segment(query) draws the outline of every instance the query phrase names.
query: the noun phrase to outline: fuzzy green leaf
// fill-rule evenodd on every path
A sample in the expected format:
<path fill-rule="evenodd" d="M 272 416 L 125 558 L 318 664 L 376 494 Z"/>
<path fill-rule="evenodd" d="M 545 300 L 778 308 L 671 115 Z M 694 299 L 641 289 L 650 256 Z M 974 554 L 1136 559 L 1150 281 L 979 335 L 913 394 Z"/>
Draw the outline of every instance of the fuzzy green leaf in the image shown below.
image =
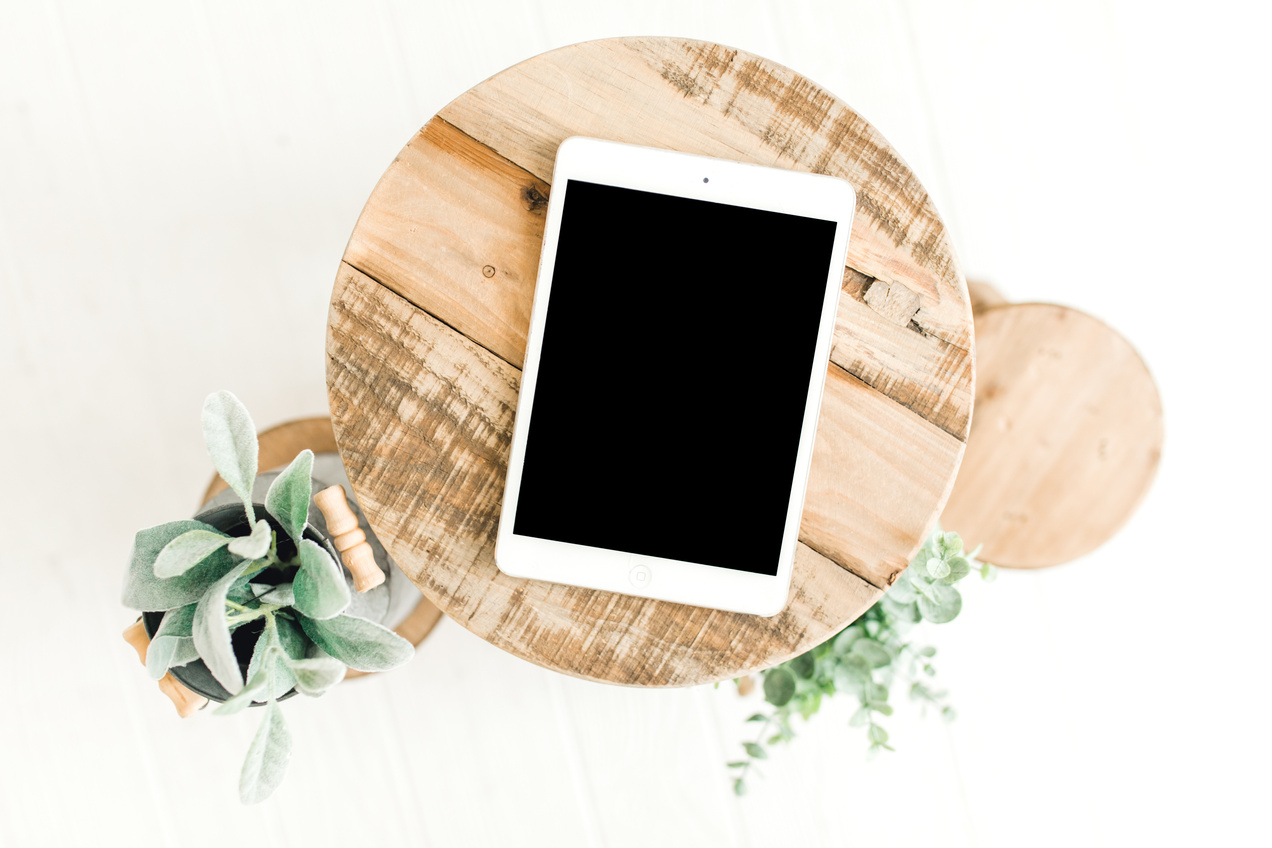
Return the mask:
<path fill-rule="evenodd" d="M 192 635 L 200 656 L 216 679 L 231 694 L 237 693 L 245 684 L 232 647 L 230 632 L 225 615 L 225 599 L 230 586 L 251 566 L 252 562 L 242 562 L 214 583 L 198 601 L 192 624 Z"/>
<path fill-rule="evenodd" d="M 764 683 L 763 688 L 765 699 L 774 706 L 781 707 L 789 703 L 795 693 L 796 685 L 795 679 L 791 672 L 782 666 L 778 666 L 768 671 L 764 676 Z"/>
<path fill-rule="evenodd" d="M 263 702 L 267 701 L 265 692 L 269 681 L 267 673 L 262 669 L 258 669 L 254 674 L 249 674 L 247 682 L 241 690 L 218 706 L 213 715 L 226 716 L 238 713 L 250 706 L 254 702 Z"/>
<path fill-rule="evenodd" d="M 760 744 L 753 742 L 744 742 L 743 746 L 747 754 L 754 759 L 767 759 L 767 752 Z"/>
<path fill-rule="evenodd" d="M 293 584 L 289 582 L 269 587 L 264 587 L 260 594 L 255 597 L 263 602 L 280 606 L 294 606 L 295 598 Z"/>
<path fill-rule="evenodd" d="M 191 627 L 197 603 L 167 611 L 151 640 L 146 653 L 146 667 L 148 675 L 153 679 L 158 680 L 172 667 L 186 664 L 197 657 L 197 650 L 191 637 Z"/>
<path fill-rule="evenodd" d="M 887 731 L 882 727 L 878 725 L 872 724 L 868 731 L 868 737 L 872 743 L 883 746 L 887 742 L 889 737 Z"/>
<path fill-rule="evenodd" d="M 980 570 L 980 575 L 985 582 L 993 582 L 997 576 L 997 570 L 994 566 L 987 562 L 982 564 Z"/>
<path fill-rule="evenodd" d="M 747 785 L 743 779 L 739 777 L 740 778 L 735 779 L 733 785 L 733 790 L 736 796 L 740 797 L 745 795 L 747 791 Z"/>
<path fill-rule="evenodd" d="M 871 711 L 869 707 L 863 706 L 856 711 L 849 720 L 848 725 L 854 727 L 863 726 L 869 722 Z"/>
<path fill-rule="evenodd" d="M 295 680 L 285 663 L 276 616 L 267 617 L 265 629 L 257 641 L 248 669 L 247 675 L 249 680 L 261 673 L 272 682 L 257 700 L 262 701 L 276 699 L 287 693 L 295 684 Z"/>
<path fill-rule="evenodd" d="M 275 621 L 281 646 L 288 657 L 294 659 L 301 659 L 306 657 L 312 642 L 304 633 L 299 624 L 282 614 L 275 614 Z"/>
<path fill-rule="evenodd" d="M 293 541 L 300 543 L 307 521 L 312 490 L 311 478 L 314 456 L 312 450 L 306 449 L 301 451 L 282 473 L 272 482 L 265 499 L 265 506 L 268 512 L 276 518 Z"/>
<path fill-rule="evenodd" d="M 155 562 L 153 570 L 156 577 L 163 579 L 180 576 L 232 541 L 229 536 L 216 530 L 193 529 L 182 534 L 164 546 Z"/>
<path fill-rule="evenodd" d="M 852 644 L 851 653 L 859 656 L 867 662 L 871 668 L 883 668 L 891 663 L 892 657 L 888 650 L 878 642 L 864 637 Z"/>
<path fill-rule="evenodd" d="M 313 697 L 319 696 L 343 679 L 347 670 L 345 664 L 329 656 L 298 660 L 288 659 L 284 661 L 294 678 L 296 687 L 302 694 Z"/>
<path fill-rule="evenodd" d="M 748 722 L 760 722 L 767 721 L 769 717 L 761 713 L 755 713 L 750 716 L 745 720 Z"/>
<path fill-rule="evenodd" d="M 245 559 L 254 560 L 263 558 L 270 548 L 273 532 L 269 523 L 264 519 L 259 519 L 255 523 L 249 536 L 235 538 L 229 543 L 228 548 L 230 552 Z"/>
<path fill-rule="evenodd" d="M 241 801 L 246 804 L 254 804 L 270 796 L 283 779 L 290 758 L 292 742 L 277 702 L 271 701 L 264 710 L 265 715 L 248 751 L 241 773 L 239 789 Z"/>
<path fill-rule="evenodd" d="M 220 475 L 243 502 L 250 523 L 255 524 L 255 516 L 251 498 L 251 491 L 257 474 L 258 446 L 255 426 L 245 406 L 229 391 L 221 391 L 209 395 L 205 400 L 202 412 L 202 426 L 206 447 L 216 469 Z"/>
<path fill-rule="evenodd" d="M 304 631 L 314 643 L 328 654 L 351 668 L 363 671 L 385 671 L 402 664 L 413 656 L 414 648 L 410 643 L 384 627 L 367 620 L 347 615 L 340 615 L 328 620 L 316 620 L 300 614 L 299 621 Z"/>
<path fill-rule="evenodd" d="M 342 571 L 324 548 L 310 539 L 302 539 L 298 545 L 298 553 L 301 564 L 292 584 L 295 598 L 294 606 L 300 612 L 311 619 L 324 620 L 333 618 L 345 610 L 351 602 L 351 596 Z"/>
<path fill-rule="evenodd" d="M 955 619 L 961 610 L 961 595 L 952 586 L 936 585 L 931 587 L 929 593 L 919 598 L 918 607 L 924 619 L 934 623 L 946 623 Z"/>
<path fill-rule="evenodd" d="M 132 558 L 122 594 L 122 603 L 133 609 L 145 611 L 165 611 L 196 602 L 206 590 L 233 566 L 233 559 L 225 549 L 216 551 L 182 574 L 167 578 L 156 577 L 155 565 L 163 549 L 176 538 L 192 530 L 215 532 L 215 528 L 201 522 L 192 520 L 180 520 L 141 530 L 135 536 Z"/>

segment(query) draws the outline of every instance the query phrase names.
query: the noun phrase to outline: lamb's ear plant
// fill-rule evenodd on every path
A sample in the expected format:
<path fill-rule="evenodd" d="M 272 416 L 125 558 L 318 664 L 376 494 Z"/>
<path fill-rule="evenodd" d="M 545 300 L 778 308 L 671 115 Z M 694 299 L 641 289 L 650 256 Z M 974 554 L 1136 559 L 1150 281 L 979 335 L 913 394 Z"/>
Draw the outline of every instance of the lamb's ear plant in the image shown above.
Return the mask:
<path fill-rule="evenodd" d="M 764 698 L 772 709 L 754 714 L 746 721 L 761 724 L 755 740 L 742 743 L 746 757 L 729 763 L 735 794 L 746 794 L 748 774 L 758 760 L 768 758 L 768 747 L 793 740 L 792 716 L 798 714 L 807 722 L 820 708 L 824 698 L 846 692 L 858 698 L 859 706 L 848 724 L 865 728 L 870 754 L 893 749 L 889 744 L 889 735 L 878 719 L 894 713 L 890 698 L 897 682 L 907 684 L 910 698 L 926 707 L 935 707 L 947 721 L 956 714 L 946 701 L 947 693 L 930 685 L 936 671 L 930 662 L 937 649 L 908 640 L 910 630 L 921 621 L 944 624 L 959 616 L 963 600 L 955 585 L 975 570 L 987 581 L 995 577 L 995 569 L 987 563 L 975 563 L 978 551 L 964 552 L 960 536 L 937 529 L 885 595 L 852 624 L 831 639 L 805 653 L 760 673 Z"/>
<path fill-rule="evenodd" d="M 352 600 L 348 579 L 326 548 L 304 535 L 308 524 L 313 453 L 304 449 L 272 483 L 264 500 L 265 511 L 281 526 L 295 555 L 280 557 L 278 535 L 266 518 L 257 515 L 251 492 L 257 475 L 258 449 L 255 427 L 246 409 L 234 395 L 221 391 L 206 398 L 201 420 L 206 446 L 218 473 L 243 502 L 249 533 L 234 537 L 198 520 L 180 520 L 138 531 L 123 593 L 124 604 L 140 611 L 165 613 L 146 653 L 147 673 L 156 680 L 175 667 L 200 659 L 231 696 L 215 709 L 217 715 L 235 714 L 254 703 L 264 704 L 264 717 L 248 751 L 240 777 L 239 794 L 245 804 L 267 798 L 282 781 L 290 755 L 291 739 L 277 701 L 292 689 L 317 698 L 343 678 L 348 666 L 363 671 L 386 671 L 412 658 L 412 644 L 377 623 L 344 613 Z M 244 673 L 233 649 L 232 634 L 249 622 L 263 623 Z M 271 580 L 260 579 L 269 569 Z"/>

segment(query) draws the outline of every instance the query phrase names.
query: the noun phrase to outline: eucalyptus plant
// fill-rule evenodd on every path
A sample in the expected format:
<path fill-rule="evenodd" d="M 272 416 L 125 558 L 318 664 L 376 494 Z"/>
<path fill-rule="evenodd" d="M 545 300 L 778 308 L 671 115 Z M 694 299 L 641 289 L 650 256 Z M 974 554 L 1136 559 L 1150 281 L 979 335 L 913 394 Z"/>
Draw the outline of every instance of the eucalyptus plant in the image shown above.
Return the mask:
<path fill-rule="evenodd" d="M 198 520 L 179 520 L 138 531 L 123 592 L 123 604 L 138 610 L 165 613 L 146 653 L 146 669 L 157 680 L 171 669 L 199 659 L 231 696 L 215 709 L 215 715 L 234 715 L 255 702 L 264 704 L 264 717 L 248 750 L 238 787 L 243 803 L 255 803 L 269 796 L 282 781 L 291 752 L 291 738 L 277 702 L 293 688 L 307 696 L 318 697 L 344 678 L 347 668 L 383 672 L 412 658 L 413 645 L 377 623 L 345 613 L 352 598 L 346 574 L 324 547 L 307 536 L 314 453 L 303 449 L 269 487 L 263 507 L 282 529 L 295 555 L 281 555 L 278 534 L 265 517 L 258 516 L 251 497 L 259 460 L 256 429 L 246 409 L 234 395 L 223 391 L 208 396 L 202 410 L 203 437 L 217 471 L 242 501 L 249 533 L 235 537 Z M 244 673 L 232 645 L 232 633 L 252 622 L 263 623 Z"/>
<path fill-rule="evenodd" d="M 794 739 L 791 719 L 798 713 L 806 722 L 820 709 L 823 699 L 842 692 L 854 695 L 860 704 L 848 724 L 865 728 L 871 755 L 881 750 L 892 751 L 888 733 L 878 718 L 892 715 L 891 690 L 899 679 L 908 685 L 910 699 L 936 708 L 947 721 L 956 717 L 944 691 L 934 688 L 928 680 L 936 675 L 931 661 L 937 649 L 909 640 L 910 631 L 918 622 L 947 623 L 959 615 L 963 600 L 955 585 L 975 570 L 988 582 L 996 575 L 992 565 L 975 561 L 979 548 L 965 553 L 960 535 L 937 528 L 887 593 L 854 622 L 831 639 L 801 655 L 761 672 L 763 696 L 772 709 L 751 715 L 746 721 L 762 724 L 756 740 L 743 743 L 746 758 L 728 763 L 735 793 L 742 796 L 747 790 L 746 778 L 755 761 L 768 758 L 768 747 Z"/>

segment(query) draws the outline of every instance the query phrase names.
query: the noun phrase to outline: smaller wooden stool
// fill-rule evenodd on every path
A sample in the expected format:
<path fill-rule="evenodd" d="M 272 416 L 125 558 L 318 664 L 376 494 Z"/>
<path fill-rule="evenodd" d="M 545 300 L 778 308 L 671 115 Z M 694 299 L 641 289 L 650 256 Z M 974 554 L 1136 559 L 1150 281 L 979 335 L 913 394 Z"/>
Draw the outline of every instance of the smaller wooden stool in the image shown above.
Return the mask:
<path fill-rule="evenodd" d="M 1162 407 L 1155 383 L 1143 360 L 1123 337 L 1100 321 L 1077 310 L 1049 304 L 1010 304 L 988 284 L 968 283 L 975 319 L 977 387 L 971 432 L 962 465 L 941 520 L 944 527 L 958 532 L 970 545 L 983 544 L 982 558 L 997 565 L 1014 568 L 1038 568 L 1060 564 L 1084 555 L 1108 540 L 1128 519 L 1148 489 L 1158 465 L 1163 438 Z"/>

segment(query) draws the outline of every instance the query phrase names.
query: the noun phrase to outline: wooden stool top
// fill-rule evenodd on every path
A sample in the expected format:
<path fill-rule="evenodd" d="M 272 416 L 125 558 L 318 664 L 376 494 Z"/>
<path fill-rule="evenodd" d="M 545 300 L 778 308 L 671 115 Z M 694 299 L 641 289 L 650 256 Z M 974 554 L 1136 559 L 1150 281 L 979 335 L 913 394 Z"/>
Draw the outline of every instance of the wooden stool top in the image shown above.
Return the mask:
<path fill-rule="evenodd" d="M 339 447 L 360 503 L 395 560 L 443 611 L 486 640 L 525 659 L 575 676 L 627 685 L 688 685 L 729 678 L 775 664 L 820 643 L 859 616 L 903 570 L 942 510 L 963 453 L 973 401 L 972 319 L 966 286 L 943 224 L 923 187 L 878 132 L 834 96 L 788 69 L 754 55 L 708 43 L 663 37 L 592 41 L 542 54 L 494 76 L 447 105 L 404 148 L 376 186 L 351 237 L 333 290 L 327 341 L 329 398 Z M 788 607 L 770 619 L 507 577 L 496 569 L 493 552 L 556 146 L 575 134 L 845 177 L 857 188 L 858 201 Z M 721 355 L 721 367 L 744 368 L 764 351 L 764 295 L 747 292 L 755 301 L 755 323 L 738 329 L 736 347 Z M 764 400 L 759 384 L 754 397 L 738 398 L 739 407 Z"/>
<path fill-rule="evenodd" d="M 1150 485 L 1158 465 L 1163 439 L 1162 408 L 1156 385 L 1144 362 L 1122 336 L 1099 320 L 1076 310 L 1050 304 L 1008 304 L 987 296 L 976 311 L 978 378 L 975 422 L 958 478 L 941 522 L 958 531 L 969 545 L 984 544 L 982 558 L 999 566 L 1032 568 L 1062 564 L 1087 553 L 1109 539 L 1131 515 Z"/>

